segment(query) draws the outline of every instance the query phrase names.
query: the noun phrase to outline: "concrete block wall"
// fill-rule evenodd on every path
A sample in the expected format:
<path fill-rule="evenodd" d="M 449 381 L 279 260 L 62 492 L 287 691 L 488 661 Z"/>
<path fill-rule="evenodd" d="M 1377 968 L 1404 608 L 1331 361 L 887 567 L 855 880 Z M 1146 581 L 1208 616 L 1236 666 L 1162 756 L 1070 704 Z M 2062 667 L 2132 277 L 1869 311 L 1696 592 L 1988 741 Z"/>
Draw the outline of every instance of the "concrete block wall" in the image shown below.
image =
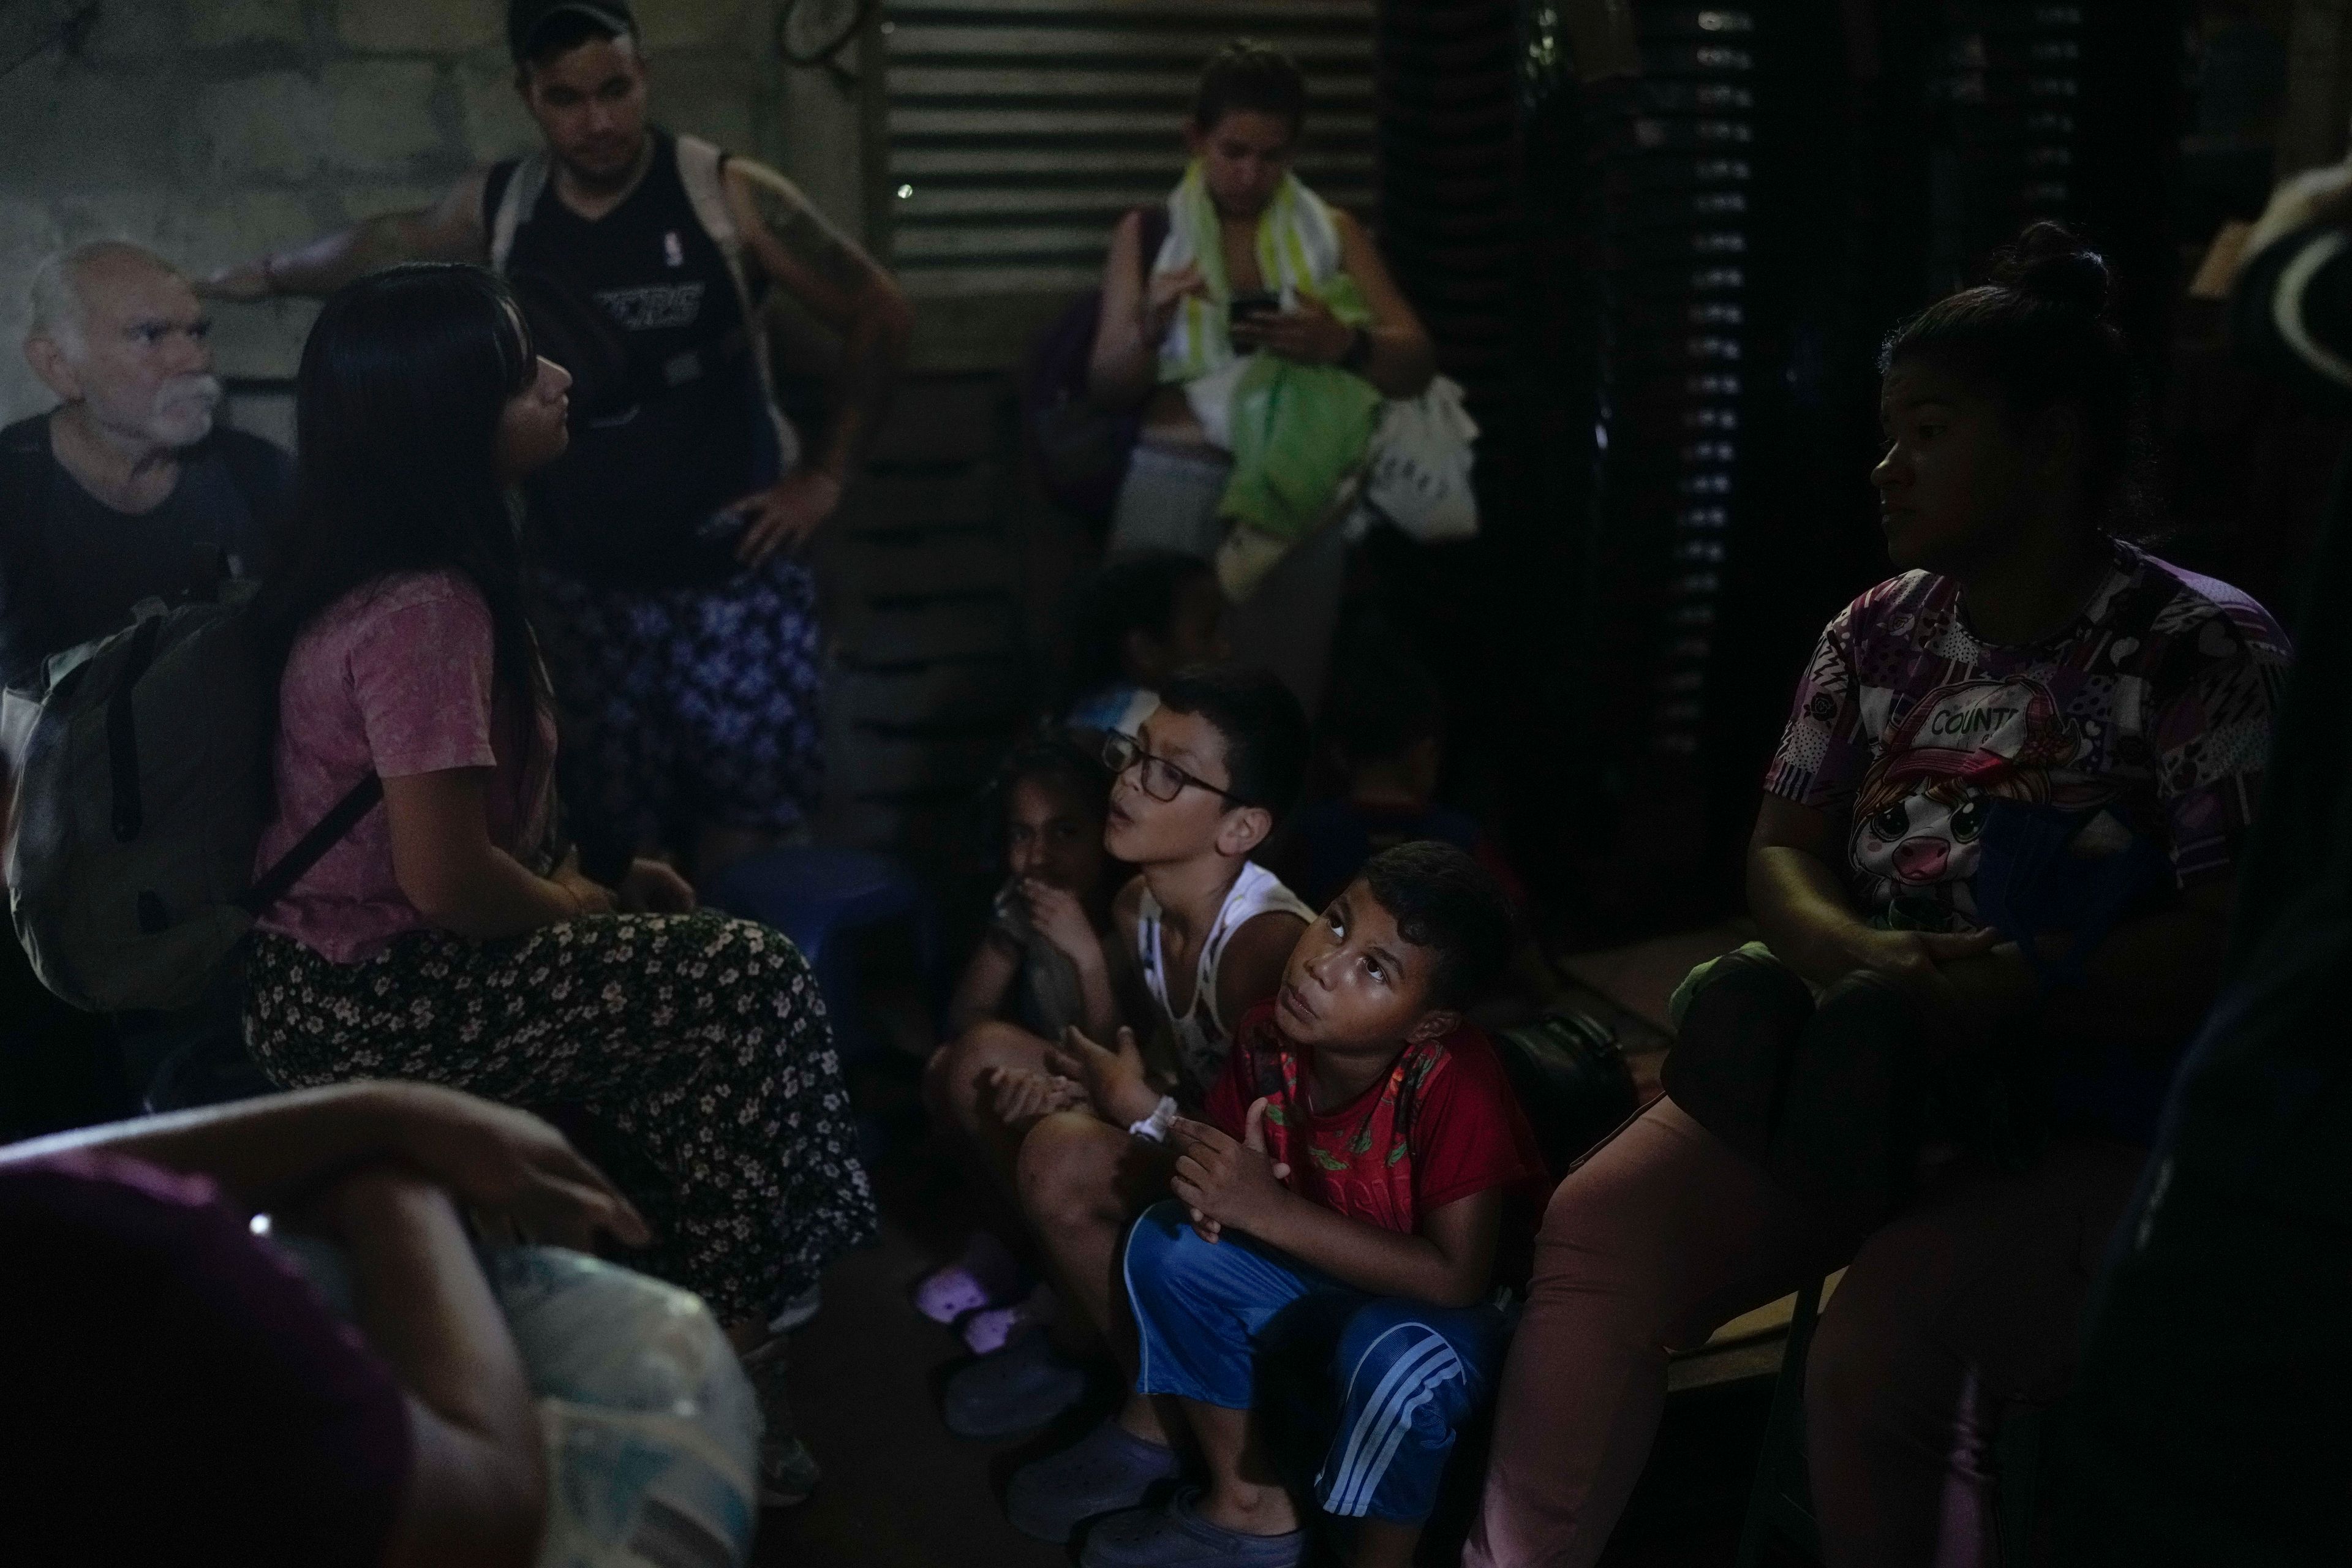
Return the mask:
<path fill-rule="evenodd" d="M 50 401 L 17 352 L 26 321 L 26 285 L 37 260 L 56 248 L 95 237 L 123 237 L 151 246 L 194 274 L 383 210 L 425 205 L 467 168 L 529 149 L 535 134 L 516 97 L 503 38 L 503 0 L 101 0 L 94 19 L 69 40 L 50 45 L 0 80 L 0 421 L 37 412 Z M 856 95 L 825 73 L 784 67 L 773 48 L 776 0 L 636 0 L 651 64 L 656 117 L 783 168 L 850 233 L 860 231 L 864 208 Z M 304 302 L 215 308 L 222 373 L 240 376 L 289 375 L 315 308 Z M 29 0 L 10 28 L 45 9 L 61 20 L 72 5 Z"/>

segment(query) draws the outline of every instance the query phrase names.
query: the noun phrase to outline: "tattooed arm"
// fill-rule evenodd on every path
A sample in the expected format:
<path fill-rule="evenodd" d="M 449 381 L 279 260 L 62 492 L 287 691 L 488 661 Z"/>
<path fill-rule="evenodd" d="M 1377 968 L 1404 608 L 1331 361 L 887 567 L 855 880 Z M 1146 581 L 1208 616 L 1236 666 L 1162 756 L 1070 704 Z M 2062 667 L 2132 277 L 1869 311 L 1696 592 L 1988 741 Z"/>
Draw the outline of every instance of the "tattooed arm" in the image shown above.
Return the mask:
<path fill-rule="evenodd" d="M 844 338 L 838 414 L 816 465 L 840 480 L 885 414 L 911 336 L 911 308 L 895 281 L 862 248 L 834 228 L 795 185 L 773 170 L 749 159 L 732 158 L 727 163 L 727 189 L 750 251 L 762 271 Z"/>
<path fill-rule="evenodd" d="M 324 298 L 352 279 L 399 261 L 416 260 L 488 261 L 489 245 L 480 215 L 488 171 L 478 168 L 459 179 L 430 207 L 379 215 L 300 245 L 215 270 L 195 285 L 200 295 L 246 302 L 285 294 Z"/>

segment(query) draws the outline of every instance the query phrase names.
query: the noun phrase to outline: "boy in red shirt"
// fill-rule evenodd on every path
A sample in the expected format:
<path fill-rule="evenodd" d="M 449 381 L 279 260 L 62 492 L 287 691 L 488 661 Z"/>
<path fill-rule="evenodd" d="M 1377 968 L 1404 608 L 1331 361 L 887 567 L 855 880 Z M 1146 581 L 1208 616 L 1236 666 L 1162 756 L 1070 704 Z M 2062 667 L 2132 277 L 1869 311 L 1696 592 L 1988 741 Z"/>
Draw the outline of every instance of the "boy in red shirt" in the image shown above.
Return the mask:
<path fill-rule="evenodd" d="M 1172 1198 L 1145 1214 L 1129 1238 L 1124 1267 L 1141 1348 L 1139 1395 L 1171 1397 L 1202 1450 L 1208 1488 L 1097 1521 L 1080 1561 L 1089 1568 L 1210 1563 L 1288 1568 L 1305 1556 L 1300 1511 L 1269 1467 L 1252 1405 L 1267 1333 L 1310 1321 L 1338 1326 L 1330 1370 L 1340 1412 L 1312 1492 L 1323 1513 L 1358 1520 L 1351 1563 L 1407 1564 L 1460 1426 L 1487 1400 L 1507 1342 L 1509 1317 L 1493 1297 L 1507 1227 L 1525 1235 L 1549 1187 L 1538 1149 L 1490 1044 L 1458 1011 L 1497 974 L 1512 946 L 1510 907 L 1493 876 L 1454 846 L 1418 841 L 1378 855 L 1297 942 L 1277 996 L 1244 1016 L 1203 1121 L 1177 1121 Z"/>

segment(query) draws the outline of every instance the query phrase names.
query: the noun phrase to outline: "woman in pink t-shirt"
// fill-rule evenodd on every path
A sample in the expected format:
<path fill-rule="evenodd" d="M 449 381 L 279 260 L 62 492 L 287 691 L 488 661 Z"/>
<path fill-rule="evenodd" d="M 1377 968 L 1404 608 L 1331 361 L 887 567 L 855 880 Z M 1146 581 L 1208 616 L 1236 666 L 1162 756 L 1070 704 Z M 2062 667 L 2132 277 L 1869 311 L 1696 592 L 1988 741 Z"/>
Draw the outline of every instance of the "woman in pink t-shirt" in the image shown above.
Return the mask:
<path fill-rule="evenodd" d="M 875 1212 L 817 986 L 800 952 L 772 928 L 695 910 L 692 890 L 666 864 L 640 858 L 614 889 L 589 879 L 552 839 L 554 736 L 544 670 L 526 616 L 513 485 L 565 447 L 568 374 L 533 353 L 522 320 L 500 281 L 473 267 L 418 263 L 362 279 L 330 300 L 310 334 L 299 374 L 297 524 L 286 563 L 256 607 L 267 647 L 282 662 L 274 778 L 278 812 L 257 858 L 269 865 L 372 773 L 383 796 L 260 921 L 250 961 L 247 1040 L 265 1072 L 289 1088 L 356 1079 L 424 1079 L 520 1106 L 575 1106 L 632 1141 L 662 1177 L 635 1194 L 656 1232 L 646 1267 L 702 1293 L 754 1366 L 780 1305 L 812 1292 L 824 1263 L 873 1233 Z M 805 1487 L 806 1459 L 779 1419 L 763 1462 L 764 1489 L 778 1501 Z"/>

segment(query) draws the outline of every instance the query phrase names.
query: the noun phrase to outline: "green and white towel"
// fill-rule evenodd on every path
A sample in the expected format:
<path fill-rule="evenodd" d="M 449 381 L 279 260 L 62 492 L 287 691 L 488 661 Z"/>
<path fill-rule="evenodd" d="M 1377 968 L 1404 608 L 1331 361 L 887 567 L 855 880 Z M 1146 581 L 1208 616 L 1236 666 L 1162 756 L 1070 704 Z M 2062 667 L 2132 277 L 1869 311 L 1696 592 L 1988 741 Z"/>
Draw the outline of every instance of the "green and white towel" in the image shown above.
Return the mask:
<path fill-rule="evenodd" d="M 1202 163 L 1194 160 L 1168 198 L 1169 228 L 1151 270 L 1159 275 L 1197 266 L 1205 285 L 1205 295 L 1184 300 L 1160 350 L 1159 378 L 1163 383 L 1192 383 L 1223 369 L 1237 359 L 1226 329 L 1234 292 L 1226 272 L 1218 216 L 1206 186 Z M 1278 294 L 1283 310 L 1292 310 L 1300 295 L 1321 300 L 1344 320 L 1350 316 L 1337 290 L 1361 322 L 1370 321 L 1359 293 L 1343 273 L 1340 240 L 1331 208 L 1293 174 L 1287 174 L 1259 219 L 1255 243 L 1258 268 L 1267 291 Z"/>
<path fill-rule="evenodd" d="M 1228 592 L 1238 599 L 1286 548 L 1328 521 L 1341 487 L 1362 464 L 1377 419 L 1381 395 L 1361 378 L 1333 367 L 1299 365 L 1262 353 L 1237 356 L 1227 331 L 1233 288 L 1225 268 L 1218 216 L 1196 160 L 1169 197 L 1169 231 L 1153 266 L 1155 275 L 1197 267 L 1205 293 L 1183 300 L 1160 350 L 1160 379 L 1182 386 L 1209 439 L 1234 453 L 1234 469 L 1219 508 L 1220 516 L 1268 536 L 1242 579 L 1226 573 Z M 1329 207 L 1293 175 L 1286 175 L 1258 221 L 1255 243 L 1260 277 L 1287 311 L 1302 298 L 1316 299 L 1349 325 L 1368 325 L 1371 317 L 1353 279 L 1342 272 L 1339 230 Z"/>
<path fill-rule="evenodd" d="M 1388 401 L 1362 377 L 1333 366 L 1301 365 L 1266 353 L 1237 354 L 1227 331 L 1234 289 L 1226 271 L 1219 217 L 1196 160 L 1168 197 L 1169 229 L 1151 268 L 1155 275 L 1198 268 L 1203 293 L 1183 300 L 1159 350 L 1159 380 L 1181 385 L 1209 441 L 1233 454 L 1234 467 L 1217 511 L 1236 527 L 1217 562 L 1228 595 L 1239 601 L 1297 542 L 1337 519 L 1343 496 L 1352 496 L 1351 531 L 1376 517 L 1426 539 L 1461 538 L 1476 531 L 1475 504 L 1470 489 L 1472 423 L 1462 408 L 1460 387 L 1441 376 L 1416 399 Z M 1260 277 L 1286 311 L 1312 298 L 1349 326 L 1369 326 L 1373 319 L 1358 284 L 1346 271 L 1334 211 L 1293 174 L 1286 176 L 1258 222 L 1255 244 Z"/>

